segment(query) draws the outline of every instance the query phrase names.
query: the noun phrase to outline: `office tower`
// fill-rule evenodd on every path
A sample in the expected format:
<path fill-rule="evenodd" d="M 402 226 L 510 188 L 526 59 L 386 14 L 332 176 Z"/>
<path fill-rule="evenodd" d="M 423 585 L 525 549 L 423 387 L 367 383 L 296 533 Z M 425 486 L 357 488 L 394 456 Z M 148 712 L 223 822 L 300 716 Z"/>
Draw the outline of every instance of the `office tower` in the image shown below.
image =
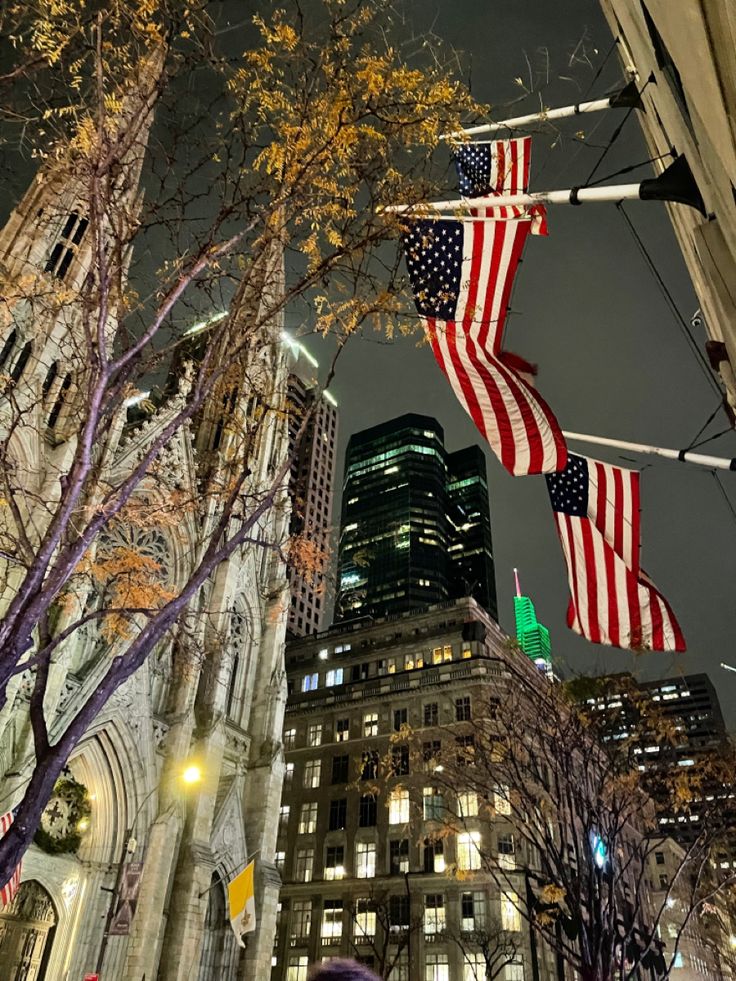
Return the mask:
<path fill-rule="evenodd" d="M 272 981 L 305 980 L 308 966 L 323 957 L 359 957 L 385 977 L 392 964 L 391 978 L 416 981 L 434 978 L 450 981 L 487 977 L 479 945 L 494 922 L 513 936 L 514 953 L 498 977 L 556 979 L 554 957 L 541 943 L 533 956 L 528 927 L 508 897 L 525 893 L 520 844 L 504 814 L 476 817 L 469 794 L 467 829 L 437 840 L 426 837 L 443 797 L 433 782 L 431 752 L 459 726 L 467 728 L 474 711 L 521 676 L 543 685 L 535 669 L 509 648 L 503 631 L 472 598 L 463 598 L 414 613 L 338 625 L 319 635 L 296 639 L 287 646 L 286 664 L 289 694 L 284 729 L 286 772 L 277 843 L 277 860 L 282 876 L 279 935 L 274 950 Z M 503 897 L 492 873 L 472 860 L 469 843 L 481 839 L 504 849 L 510 883 Z M 394 745 L 403 788 L 388 799 L 374 787 L 383 756 Z M 404 725 L 424 733 L 426 763 L 409 760 L 392 740 Z M 514 679 L 505 667 L 514 658 Z"/>
<path fill-rule="evenodd" d="M 336 622 L 366 615 L 381 616 L 416 610 L 438 602 L 473 594 L 495 617 L 496 607 L 485 462 L 482 452 L 475 446 L 449 455 L 445 449 L 443 429 L 433 417 L 408 414 L 351 436 L 346 456 L 338 566 L 339 583 L 335 617 Z"/>
<path fill-rule="evenodd" d="M 515 585 L 514 608 L 517 640 L 522 650 L 535 664 L 539 669 L 552 676 L 551 643 L 548 629 L 537 620 L 535 608 L 530 598 L 522 595 L 518 574 L 518 570 L 514 569 Z"/>
<path fill-rule="evenodd" d="M 472 445 L 448 455 L 448 495 L 450 526 L 450 540 L 449 549 L 451 561 L 450 588 L 452 597 L 471 595 L 496 619 L 497 607 L 490 513 L 485 457 L 479 445 Z"/>
<path fill-rule="evenodd" d="M 320 395 L 317 385 L 294 370 L 289 375 L 289 399 L 290 407 L 289 430 L 292 458 L 289 488 L 292 506 L 290 535 L 303 535 L 323 554 L 327 555 L 332 517 L 337 431 L 337 407 L 328 391 Z M 322 630 L 326 609 L 326 577 L 324 572 L 305 573 L 294 567 L 289 567 L 290 601 L 287 630 L 294 636 L 303 636 Z M 305 415 L 309 410 L 313 412 L 299 441 L 297 437 Z"/>

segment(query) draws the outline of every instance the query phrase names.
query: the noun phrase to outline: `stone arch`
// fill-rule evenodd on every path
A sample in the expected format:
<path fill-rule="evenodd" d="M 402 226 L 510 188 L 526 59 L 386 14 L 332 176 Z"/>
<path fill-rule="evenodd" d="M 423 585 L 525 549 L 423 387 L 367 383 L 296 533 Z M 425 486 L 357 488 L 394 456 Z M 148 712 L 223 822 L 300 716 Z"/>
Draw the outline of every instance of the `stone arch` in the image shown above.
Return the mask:
<path fill-rule="evenodd" d="M 59 914 L 51 895 L 37 879 L 30 879 L 22 882 L 12 902 L 0 911 L 0 964 L 2 968 L 4 981 L 53 981 L 47 974 L 56 928 L 59 921 Z"/>
<path fill-rule="evenodd" d="M 125 732 L 119 720 L 108 720 L 101 723 L 82 740 L 68 763 L 74 778 L 86 786 L 90 795 L 91 810 L 89 831 L 85 834 L 79 853 L 80 860 L 100 863 L 113 863 L 118 862 L 125 843 L 125 835 L 144 800 L 146 787 L 145 768 L 137 750 L 131 733 Z M 153 815 L 144 813 L 142 808 L 138 818 L 139 826 L 145 827 Z"/>
<path fill-rule="evenodd" d="M 238 960 L 238 948 L 228 918 L 226 882 L 219 870 L 214 870 L 208 894 L 208 903 L 204 926 L 203 940 L 197 981 L 209 981 L 213 978 L 223 981 L 230 981 L 234 978 Z"/>

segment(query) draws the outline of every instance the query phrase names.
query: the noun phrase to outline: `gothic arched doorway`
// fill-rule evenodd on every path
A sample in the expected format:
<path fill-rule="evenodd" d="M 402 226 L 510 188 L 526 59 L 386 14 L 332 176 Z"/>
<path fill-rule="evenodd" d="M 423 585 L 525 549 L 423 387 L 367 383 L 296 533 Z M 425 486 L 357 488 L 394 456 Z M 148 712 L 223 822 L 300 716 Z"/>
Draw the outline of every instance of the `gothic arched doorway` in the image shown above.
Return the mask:
<path fill-rule="evenodd" d="M 224 885 L 216 871 L 212 878 L 209 894 L 199 971 L 198 981 L 211 981 L 214 977 L 220 981 L 228 981 L 233 976 L 237 958 L 234 936 L 228 918 Z"/>
<path fill-rule="evenodd" d="M 45 974 L 58 917 L 50 895 L 36 880 L 23 881 L 11 904 L 0 912 L 0 965 L 2 965 L 4 981 L 42 981 Z"/>

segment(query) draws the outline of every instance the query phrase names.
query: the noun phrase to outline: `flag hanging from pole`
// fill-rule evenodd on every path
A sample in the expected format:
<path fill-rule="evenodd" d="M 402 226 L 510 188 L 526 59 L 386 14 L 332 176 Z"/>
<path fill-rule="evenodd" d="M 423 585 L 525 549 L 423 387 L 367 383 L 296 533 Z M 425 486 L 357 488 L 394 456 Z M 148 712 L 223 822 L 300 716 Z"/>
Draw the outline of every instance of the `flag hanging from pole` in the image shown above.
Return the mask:
<path fill-rule="evenodd" d="M 531 136 L 513 139 L 463 144 L 454 148 L 453 153 L 458 177 L 460 194 L 466 197 L 517 194 L 528 192 L 531 157 Z M 527 208 L 520 206 L 472 208 L 471 213 L 482 217 L 500 220 L 519 218 L 532 219 L 527 230 L 534 234 L 547 235 L 546 213 L 542 205 Z"/>
<path fill-rule="evenodd" d="M 685 642 L 678 623 L 667 600 L 659 593 L 639 565 L 639 473 L 571 454 L 564 472 L 546 475 L 548 489 L 566 562 L 571 596 L 567 614 L 568 626 L 591 642 L 643 651 L 684 651 Z"/>
<path fill-rule="evenodd" d="M 229 912 L 231 925 L 239 946 L 244 947 L 242 935 L 256 931 L 256 923 L 254 883 L 254 870 L 255 860 L 252 860 L 228 885 Z"/>
<path fill-rule="evenodd" d="M 4 908 L 10 904 L 15 896 L 20 885 L 22 870 L 22 862 L 19 862 L 7 883 L 0 890 L 0 908 Z M 14 812 L 10 811 L 0 816 L 0 838 L 4 837 L 14 820 Z"/>
<path fill-rule="evenodd" d="M 501 351 L 502 336 L 513 278 L 530 224 L 529 220 L 474 222 L 420 220 L 411 222 L 402 237 L 415 303 L 436 358 L 458 398 L 506 469 L 515 476 L 563 470 L 567 457 L 566 443 L 553 413 L 522 375 L 530 367 L 514 356 Z"/>

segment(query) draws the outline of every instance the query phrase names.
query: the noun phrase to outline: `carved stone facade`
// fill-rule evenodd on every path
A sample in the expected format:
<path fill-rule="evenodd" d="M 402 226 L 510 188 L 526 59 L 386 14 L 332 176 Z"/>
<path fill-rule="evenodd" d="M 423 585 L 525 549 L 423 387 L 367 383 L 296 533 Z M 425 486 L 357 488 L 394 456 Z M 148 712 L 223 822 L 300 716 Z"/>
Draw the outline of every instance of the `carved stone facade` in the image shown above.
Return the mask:
<path fill-rule="evenodd" d="M 188 632 L 172 630 L 133 677 L 114 694 L 70 757 L 69 770 L 90 792 L 91 812 L 78 854 L 49 855 L 32 846 L 24 858 L 22 884 L 14 906 L 0 914 L 0 973 L 5 981 L 72 981 L 100 969 L 105 981 L 255 980 L 270 976 L 279 879 L 273 860 L 284 765 L 281 738 L 286 692 L 283 651 L 289 590 L 280 551 L 247 545 L 222 564 L 193 601 Z M 74 310 L 66 318 L 27 318 L 29 357 L 22 323 L 0 322 L 1 370 L 14 375 L 16 396 L 36 406 L 31 424 L 19 427 L 10 447 L 38 500 L 51 500 L 73 450 L 74 434 L 64 423 L 75 389 Z M 72 288 L 81 284 L 92 255 L 84 237 L 84 192 L 81 185 L 61 184 L 50 166 L 39 175 L 0 233 L 0 269 L 6 281 L 29 272 Z M 149 500 L 168 500 L 176 490 L 197 503 L 205 469 L 227 479 L 227 436 L 212 444 L 213 415 L 204 410 L 196 424 L 181 429 L 170 441 L 155 474 L 143 480 L 137 492 Z M 84 628 L 60 651 L 50 677 L 47 705 L 56 705 L 50 733 L 70 718 L 104 669 L 110 646 L 94 630 Z M 210 511 L 206 502 L 184 509 L 176 527 L 118 532 L 162 567 L 173 591 L 189 577 Z M 28 679 L 18 677 L 0 722 L 0 810 L 5 811 L 21 796 L 31 745 L 28 718 Z M 123 418 L 111 427 L 103 453 L 102 479 L 116 485 L 140 459 L 144 449 L 181 404 L 192 378 L 184 375 L 173 398 L 162 402 L 139 429 Z M 227 921 L 227 882 L 256 855 L 256 930 L 239 949 Z M 250 466 L 253 486 L 265 486 L 289 450 L 284 414 L 273 411 L 261 426 Z M 102 938 L 122 861 L 142 863 L 138 901 L 128 935 Z M 263 367 L 270 381 L 273 406 L 286 393 L 287 365 L 279 340 L 282 324 L 272 323 Z M 288 498 L 285 489 L 258 529 L 262 537 L 281 542 L 289 529 Z M 266 260 L 262 292 L 283 287 L 282 245 L 275 242 Z M 129 207 L 135 213 L 142 156 L 139 146 L 127 163 Z M 190 759 L 203 770 L 202 784 L 185 792 L 177 777 Z M 230 308 L 230 319 L 253 315 L 253 293 L 239 292 Z M 236 411 L 246 414 L 251 394 L 244 377 L 238 381 Z M 0 405 L 0 428 L 8 432 Z"/>

